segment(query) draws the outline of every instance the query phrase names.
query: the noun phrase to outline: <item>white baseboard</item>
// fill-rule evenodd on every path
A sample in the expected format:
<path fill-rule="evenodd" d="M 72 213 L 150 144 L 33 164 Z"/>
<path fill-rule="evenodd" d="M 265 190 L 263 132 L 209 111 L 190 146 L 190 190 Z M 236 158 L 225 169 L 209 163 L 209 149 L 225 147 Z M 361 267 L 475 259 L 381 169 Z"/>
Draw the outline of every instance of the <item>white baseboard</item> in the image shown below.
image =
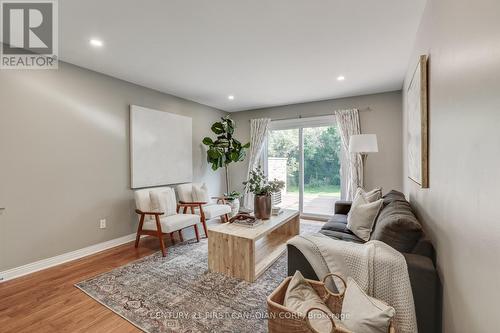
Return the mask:
<path fill-rule="evenodd" d="M 126 243 L 135 240 L 136 234 L 131 234 L 125 236 L 90 246 L 77 250 L 56 256 L 50 258 L 44 259 L 18 267 L 3 271 L 0 271 L 0 283 L 19 277 L 45 269 L 58 265 L 103 251 Z"/>

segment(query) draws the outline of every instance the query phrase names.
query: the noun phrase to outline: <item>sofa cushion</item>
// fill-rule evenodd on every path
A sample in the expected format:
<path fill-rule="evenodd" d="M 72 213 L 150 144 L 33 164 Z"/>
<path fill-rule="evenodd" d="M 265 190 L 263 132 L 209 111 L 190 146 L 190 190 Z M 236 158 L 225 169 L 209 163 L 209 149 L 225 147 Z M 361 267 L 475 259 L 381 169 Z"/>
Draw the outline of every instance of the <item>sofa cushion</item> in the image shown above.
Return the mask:
<path fill-rule="evenodd" d="M 347 215 L 341 214 L 335 214 L 335 215 L 331 217 L 325 225 L 325 226 L 329 223 L 331 222 L 344 224 L 347 225 Z"/>
<path fill-rule="evenodd" d="M 203 206 L 203 211 L 207 220 L 211 219 L 216 218 L 225 214 L 229 214 L 231 212 L 231 208 L 229 205 L 221 204 L 209 204 Z M 198 214 L 200 213 L 198 208 L 196 208 L 194 213 Z"/>
<path fill-rule="evenodd" d="M 406 199 L 404 194 L 400 192 L 395 190 L 392 190 L 386 194 L 382 197 L 384 201 L 384 206 L 388 205 L 389 204 L 394 201 L 402 201 L 406 202 Z"/>
<path fill-rule="evenodd" d="M 347 230 L 347 215 L 340 214 L 336 214 L 330 218 L 322 227 L 321 229 L 328 230 L 352 233 L 348 228 Z"/>
<path fill-rule="evenodd" d="M 350 210 L 352 205 L 352 201 L 339 200 L 335 202 L 334 209 L 334 214 L 348 215 L 346 214 L 348 214 Z"/>
<path fill-rule="evenodd" d="M 365 243 L 362 239 L 351 233 L 347 233 L 343 232 L 324 229 L 323 229 L 319 231 L 319 232 L 324 235 L 334 239 L 341 240 L 349 241 L 357 243 Z"/>
<path fill-rule="evenodd" d="M 347 226 L 345 223 L 339 222 L 335 222 L 331 221 L 331 222 L 324 223 L 326 224 L 320 229 L 322 230 L 326 230 L 342 232 L 346 233 L 353 234 L 348 228 L 347 230 Z"/>
<path fill-rule="evenodd" d="M 160 222 L 162 231 L 162 233 L 168 233 L 183 229 L 190 226 L 200 223 L 200 216 L 192 214 L 175 214 L 177 215 L 164 216 L 160 218 Z M 143 229 L 146 230 L 156 231 L 157 229 L 156 221 L 151 220 L 145 221 L 143 225 Z"/>
<path fill-rule="evenodd" d="M 418 241 L 421 237 L 423 232 L 422 227 L 412 211 L 410 205 L 406 200 L 394 199 L 382 209 L 377 219 L 370 239 L 384 242 L 399 251 L 407 253 L 412 251 Z"/>

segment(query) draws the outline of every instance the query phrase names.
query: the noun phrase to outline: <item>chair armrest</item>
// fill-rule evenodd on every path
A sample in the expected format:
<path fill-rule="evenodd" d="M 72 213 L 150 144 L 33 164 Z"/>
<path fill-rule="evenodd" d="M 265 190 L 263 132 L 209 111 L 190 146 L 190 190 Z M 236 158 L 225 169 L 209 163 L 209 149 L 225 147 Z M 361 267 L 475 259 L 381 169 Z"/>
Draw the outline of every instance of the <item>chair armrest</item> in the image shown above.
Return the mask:
<path fill-rule="evenodd" d="M 221 203 L 222 204 L 226 204 L 228 199 L 229 201 L 231 198 L 223 196 L 217 196 L 219 197 L 215 196 L 217 197 L 211 197 L 211 199 L 213 199 L 217 200 L 217 204 Z"/>
<path fill-rule="evenodd" d="M 164 212 L 144 212 L 138 209 L 137 209 L 134 211 L 138 214 L 143 215 L 153 215 L 155 216 L 164 215 Z"/>
<path fill-rule="evenodd" d="M 334 213 L 335 214 L 339 214 L 346 215 L 349 213 L 352 203 L 352 201 L 348 201 L 340 200 L 335 202 Z"/>
<path fill-rule="evenodd" d="M 179 205 L 186 206 L 195 206 L 204 205 L 208 203 L 206 202 L 191 202 L 179 201 Z"/>
<path fill-rule="evenodd" d="M 191 208 L 191 212 L 194 213 L 194 208 L 199 208 L 200 215 L 203 220 L 205 216 L 203 209 L 203 205 L 207 203 L 205 202 L 187 202 L 181 201 L 177 204 L 177 208 L 176 210 L 178 214 L 183 206 L 183 213 L 186 214 L 189 207 Z"/>

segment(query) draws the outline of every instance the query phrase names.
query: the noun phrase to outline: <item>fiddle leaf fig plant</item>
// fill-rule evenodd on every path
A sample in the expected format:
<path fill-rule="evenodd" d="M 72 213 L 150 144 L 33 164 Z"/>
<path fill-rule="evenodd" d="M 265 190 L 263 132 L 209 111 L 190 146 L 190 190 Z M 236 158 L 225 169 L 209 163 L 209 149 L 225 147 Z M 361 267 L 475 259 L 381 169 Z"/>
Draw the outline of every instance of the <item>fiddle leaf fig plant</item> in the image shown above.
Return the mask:
<path fill-rule="evenodd" d="M 226 186 L 227 193 L 229 193 L 228 172 L 228 166 L 230 163 L 243 161 L 246 156 L 246 150 L 250 147 L 250 143 L 243 144 L 233 137 L 235 126 L 235 122 L 227 116 L 222 118 L 220 122 L 214 123 L 211 127 L 212 132 L 216 135 L 215 140 L 209 137 L 205 137 L 202 142 L 207 146 L 207 161 L 211 166 L 214 171 L 215 171 L 223 167 L 225 168 Z"/>

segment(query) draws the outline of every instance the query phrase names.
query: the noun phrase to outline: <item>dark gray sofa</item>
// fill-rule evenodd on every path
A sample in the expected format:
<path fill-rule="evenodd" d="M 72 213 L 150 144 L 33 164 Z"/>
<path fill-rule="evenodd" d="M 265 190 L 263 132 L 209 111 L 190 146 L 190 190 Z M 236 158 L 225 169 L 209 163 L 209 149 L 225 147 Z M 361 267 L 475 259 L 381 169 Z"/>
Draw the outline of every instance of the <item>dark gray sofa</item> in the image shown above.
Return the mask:
<path fill-rule="evenodd" d="M 410 205 L 401 192 L 391 191 L 383 197 L 384 203 L 375 223 L 371 238 L 382 241 L 399 251 L 403 254 L 407 262 L 410 280 L 412 287 L 417 318 L 418 331 L 422 333 L 433 333 L 441 331 L 441 317 L 440 282 L 435 266 L 435 253 L 432 244 L 425 236 L 421 225 L 413 213 Z M 347 215 L 351 206 L 351 202 L 345 201 L 338 201 L 335 205 L 335 214 L 322 228 L 320 232 L 330 238 L 359 243 L 365 242 L 347 229 Z M 298 269 L 306 278 L 319 280 L 310 264 L 301 252 L 292 245 L 288 245 L 288 275 L 293 275 Z"/>

